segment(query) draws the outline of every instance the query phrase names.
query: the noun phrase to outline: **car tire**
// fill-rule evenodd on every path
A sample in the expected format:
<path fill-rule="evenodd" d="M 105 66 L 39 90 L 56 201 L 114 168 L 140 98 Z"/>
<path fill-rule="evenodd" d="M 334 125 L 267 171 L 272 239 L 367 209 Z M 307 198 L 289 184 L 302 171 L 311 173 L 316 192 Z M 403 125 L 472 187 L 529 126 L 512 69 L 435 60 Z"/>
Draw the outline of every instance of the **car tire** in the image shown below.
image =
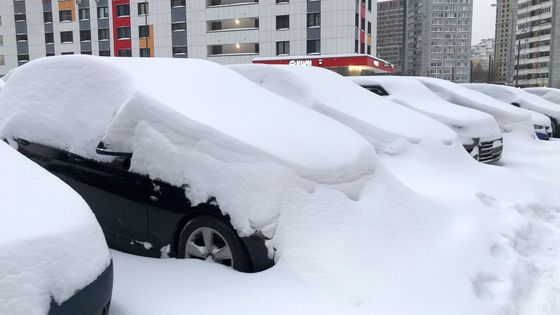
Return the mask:
<path fill-rule="evenodd" d="M 252 263 L 244 244 L 232 227 L 222 220 L 213 216 L 202 215 L 193 218 L 187 222 L 180 233 L 178 245 L 178 253 L 180 258 L 191 258 L 209 261 L 227 266 L 242 272 L 252 272 Z"/>

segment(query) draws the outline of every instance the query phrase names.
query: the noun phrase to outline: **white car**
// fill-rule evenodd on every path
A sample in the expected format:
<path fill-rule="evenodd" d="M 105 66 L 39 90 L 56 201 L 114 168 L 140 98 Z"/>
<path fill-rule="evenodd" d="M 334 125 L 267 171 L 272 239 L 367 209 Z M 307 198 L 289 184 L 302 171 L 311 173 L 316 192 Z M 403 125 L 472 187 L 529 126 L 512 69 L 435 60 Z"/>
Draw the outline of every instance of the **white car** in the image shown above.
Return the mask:
<path fill-rule="evenodd" d="M 47 314 L 51 315 L 64 314 L 107 314 L 111 297 L 113 279 L 111 257 L 101 229 L 89 207 L 81 197 L 60 180 L 23 156 L 1 140 L 0 143 L 0 314 L 20 315 L 35 314 Z"/>
<path fill-rule="evenodd" d="M 499 125 L 493 117 L 488 114 L 472 109 L 459 106 L 446 101 L 435 94 L 414 77 L 380 76 L 366 76 L 362 77 L 349 77 L 353 82 L 372 92 L 433 118 L 445 124 L 455 131 L 467 151 L 479 161 L 488 163 L 500 160 L 503 147 L 503 141 Z"/>
<path fill-rule="evenodd" d="M 560 89 L 553 88 L 539 87 L 536 87 L 532 88 L 525 88 L 522 90 L 543 98 L 551 102 L 559 105 L 560 107 Z"/>
<path fill-rule="evenodd" d="M 408 146 L 430 141 L 436 144 L 450 145 L 458 142 L 456 134 L 446 126 L 428 117 L 363 89 L 338 74 L 326 69 L 315 67 L 280 65 L 246 64 L 229 66 L 230 68 L 263 87 L 279 95 L 334 119 L 352 128 L 366 138 L 378 151 L 392 153 L 401 152 Z"/>
<path fill-rule="evenodd" d="M 549 117 L 552 123 L 552 136 L 557 138 L 560 137 L 560 106 L 521 89 L 509 86 L 489 84 L 471 83 L 466 84 L 462 84 L 466 87 L 485 94 L 492 97 L 512 105 L 534 111 L 545 115 Z"/>
<path fill-rule="evenodd" d="M 492 115 L 496 120 L 504 133 L 508 133 L 512 131 L 516 131 L 525 132 L 534 136 L 533 127 L 533 123 L 531 119 L 531 112 L 521 108 L 517 108 L 479 92 L 467 88 L 458 84 L 445 80 L 435 78 L 423 77 L 414 77 L 422 83 L 434 93 L 449 102 L 457 105 L 481 111 Z"/>

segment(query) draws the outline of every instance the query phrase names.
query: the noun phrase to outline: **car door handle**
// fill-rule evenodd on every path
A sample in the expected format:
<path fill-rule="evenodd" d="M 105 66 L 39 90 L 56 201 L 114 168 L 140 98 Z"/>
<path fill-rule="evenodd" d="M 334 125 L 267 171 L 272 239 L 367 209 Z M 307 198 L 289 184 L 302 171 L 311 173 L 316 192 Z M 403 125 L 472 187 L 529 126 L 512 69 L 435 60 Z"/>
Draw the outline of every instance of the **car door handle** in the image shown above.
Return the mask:
<path fill-rule="evenodd" d="M 159 199 L 155 196 L 151 196 L 149 197 L 150 201 L 158 201 Z"/>

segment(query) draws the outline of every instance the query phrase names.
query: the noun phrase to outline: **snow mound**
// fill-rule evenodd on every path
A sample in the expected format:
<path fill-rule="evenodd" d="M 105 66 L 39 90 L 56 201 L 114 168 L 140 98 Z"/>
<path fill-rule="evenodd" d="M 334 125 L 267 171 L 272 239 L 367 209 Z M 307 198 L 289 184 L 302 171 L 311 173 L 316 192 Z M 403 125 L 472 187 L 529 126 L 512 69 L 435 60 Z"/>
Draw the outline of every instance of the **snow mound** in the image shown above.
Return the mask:
<path fill-rule="evenodd" d="M 520 107 L 535 111 L 560 120 L 560 106 L 548 101 L 545 99 L 518 88 L 500 85 L 468 83 L 463 85 L 466 87 L 483 93 L 497 99 L 510 104 L 515 103 L 519 104 Z"/>
<path fill-rule="evenodd" d="M 422 141 L 433 141 L 441 143 L 450 144 L 454 142 L 456 138 L 452 131 L 435 121 L 390 101 L 371 93 L 348 81 L 343 77 L 329 70 L 316 67 L 308 67 L 273 65 L 251 64 L 253 65 L 235 65 L 229 67 L 252 81 L 269 90 L 306 107 L 308 107 L 337 120 L 352 128 L 363 136 L 378 149 L 391 152 L 402 151 L 405 143 L 418 143 Z"/>
<path fill-rule="evenodd" d="M 367 77 L 350 77 L 349 79 L 361 86 L 376 85 L 383 87 L 389 94 L 387 98 L 404 106 L 408 107 L 433 118 L 445 124 L 454 130 L 459 136 L 463 143 L 472 143 L 472 138 L 479 138 L 483 140 L 493 140 L 501 137 L 501 133 L 495 119 L 486 113 L 452 104 L 440 98 L 421 83 L 414 77 L 378 76 L 369 76 Z"/>
<path fill-rule="evenodd" d="M 515 107 L 511 105 L 495 99 L 484 94 L 464 87 L 460 85 L 442 79 L 423 77 L 414 77 L 436 94 L 447 101 L 455 104 L 484 112 L 493 116 L 500 125 L 503 132 L 509 132 L 513 130 L 521 130 L 529 135 L 534 134 L 530 113 L 523 109 Z"/>
<path fill-rule="evenodd" d="M 0 141 L 0 207 L 0 314 L 23 315 L 46 314 L 52 298 L 60 304 L 70 297 L 78 290 L 95 280 L 110 263 L 110 255 L 102 231 L 87 204 L 74 192 L 60 180 L 18 153 L 4 142 Z"/>
<path fill-rule="evenodd" d="M 540 87 L 536 87 L 534 88 L 525 88 L 522 90 L 535 95 L 536 95 L 545 99 L 553 103 L 560 105 L 560 89 L 552 88 Z"/>

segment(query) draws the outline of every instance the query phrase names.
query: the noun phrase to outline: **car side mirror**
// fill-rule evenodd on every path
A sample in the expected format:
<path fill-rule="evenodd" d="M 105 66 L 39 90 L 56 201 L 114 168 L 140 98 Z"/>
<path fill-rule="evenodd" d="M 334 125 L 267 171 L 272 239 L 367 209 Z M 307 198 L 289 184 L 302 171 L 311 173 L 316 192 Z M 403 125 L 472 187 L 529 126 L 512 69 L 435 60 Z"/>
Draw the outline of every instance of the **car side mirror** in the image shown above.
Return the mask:
<path fill-rule="evenodd" d="M 120 152 L 112 151 L 106 148 L 103 142 L 101 141 L 96 148 L 96 153 L 100 155 L 114 156 L 119 157 L 130 158 L 132 157 L 132 153 L 126 152 Z"/>

